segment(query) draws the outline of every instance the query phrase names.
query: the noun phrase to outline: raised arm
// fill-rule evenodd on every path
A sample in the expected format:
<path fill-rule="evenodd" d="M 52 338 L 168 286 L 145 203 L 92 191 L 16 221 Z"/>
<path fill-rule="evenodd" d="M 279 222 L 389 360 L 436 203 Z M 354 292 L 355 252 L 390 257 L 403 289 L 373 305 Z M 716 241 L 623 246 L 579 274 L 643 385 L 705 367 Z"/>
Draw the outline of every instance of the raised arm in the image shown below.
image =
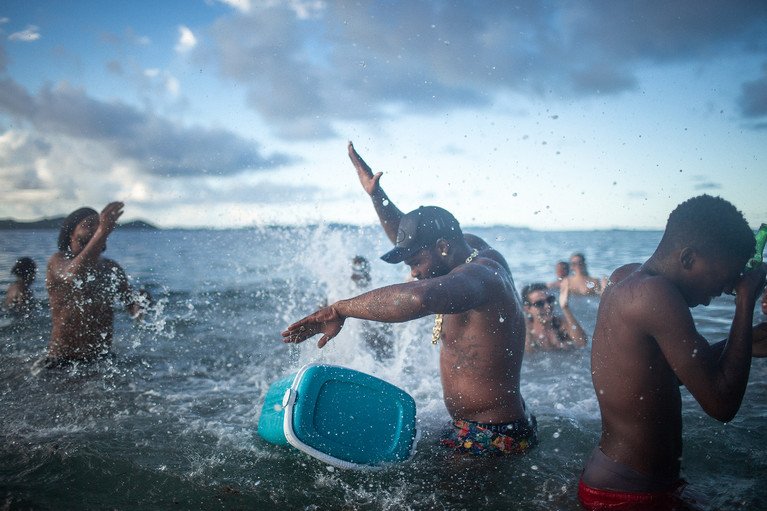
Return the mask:
<path fill-rule="evenodd" d="M 59 258 L 54 258 L 50 260 L 58 264 L 49 265 L 49 282 L 66 281 L 83 277 L 96 264 L 105 248 L 108 236 L 114 231 L 119 218 L 123 213 L 124 204 L 120 202 L 111 202 L 103 209 L 99 216 L 99 224 L 91 238 L 78 254 L 71 259 Z"/>
<path fill-rule="evenodd" d="M 668 292 L 654 293 L 652 303 L 653 311 L 647 312 L 654 317 L 649 333 L 655 337 L 664 355 L 677 376 L 697 400 L 707 414 L 723 422 L 731 420 L 738 411 L 748 382 L 752 353 L 752 326 L 754 306 L 765 278 L 764 265 L 756 270 L 747 273 L 737 282 L 735 300 L 736 308 L 729 335 L 725 343 L 712 346 L 697 332 L 687 306 L 679 296 L 674 299 L 667 298 Z"/>
<path fill-rule="evenodd" d="M 564 316 L 564 320 L 561 325 L 567 335 L 573 342 L 576 346 L 586 346 L 588 340 L 588 336 L 579 323 L 572 312 L 569 307 L 569 283 L 567 279 L 562 279 L 560 287 L 559 304 Z"/>
<path fill-rule="evenodd" d="M 355 168 L 363 188 L 368 194 L 372 201 L 380 222 L 391 242 L 395 243 L 400 220 L 403 214 L 391 201 L 381 187 L 379 182 L 383 172 L 379 172 L 374 175 L 371 169 L 359 155 L 354 148 L 351 140 L 348 145 L 348 149 L 349 157 Z"/>

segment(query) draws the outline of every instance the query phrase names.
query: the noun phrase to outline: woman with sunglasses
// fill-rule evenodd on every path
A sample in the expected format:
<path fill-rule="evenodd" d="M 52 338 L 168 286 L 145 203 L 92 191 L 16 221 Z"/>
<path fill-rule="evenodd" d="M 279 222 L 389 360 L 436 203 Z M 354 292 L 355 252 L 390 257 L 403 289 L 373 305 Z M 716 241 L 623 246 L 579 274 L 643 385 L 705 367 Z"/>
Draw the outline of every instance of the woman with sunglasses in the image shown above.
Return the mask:
<path fill-rule="evenodd" d="M 525 353 L 531 353 L 541 351 L 572 348 L 576 346 L 585 346 L 589 338 L 569 308 L 569 287 L 567 279 L 563 279 L 560 286 L 559 303 L 563 316 L 554 315 L 554 304 L 556 297 L 549 293 L 549 287 L 544 283 L 535 283 L 525 286 L 522 290 L 523 305 L 527 320 L 526 326 L 527 330 Z"/>

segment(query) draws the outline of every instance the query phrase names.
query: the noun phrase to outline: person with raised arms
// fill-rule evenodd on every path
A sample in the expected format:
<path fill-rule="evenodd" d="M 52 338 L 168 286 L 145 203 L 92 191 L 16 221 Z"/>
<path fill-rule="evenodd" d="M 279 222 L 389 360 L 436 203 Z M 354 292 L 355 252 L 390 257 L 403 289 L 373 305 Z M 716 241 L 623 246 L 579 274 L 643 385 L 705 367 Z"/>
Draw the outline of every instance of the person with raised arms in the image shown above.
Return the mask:
<path fill-rule="evenodd" d="M 349 143 L 349 153 L 363 185 L 373 200 L 383 226 L 396 246 L 381 258 L 392 265 L 404 261 L 410 268 L 413 281 L 382 287 L 349 299 L 336 302 L 293 324 L 282 334 L 285 342 L 300 343 L 317 334 L 323 334 L 318 343 L 320 348 L 339 333 L 347 317 L 386 322 L 402 322 L 436 314 L 432 342 L 440 345 L 440 370 L 444 402 L 454 422 L 440 441 L 456 451 L 499 455 L 522 453 L 537 444 L 537 426 L 535 418 L 526 407 L 520 391 L 520 370 L 524 353 L 525 327 L 521 304 L 508 266 L 502 256 L 477 237 L 463 234 L 458 221 L 446 210 L 433 206 L 421 207 L 404 215 L 393 205 L 379 185 L 380 174 L 375 176 Z"/>
<path fill-rule="evenodd" d="M 580 480 L 578 496 L 585 509 L 701 509 L 705 500 L 680 477 L 682 454 L 682 400 L 679 387 L 683 384 L 708 415 L 722 422 L 731 421 L 740 407 L 748 380 L 752 356 L 752 324 L 754 307 L 765 281 L 765 264 L 743 273 L 745 264 L 754 252 L 754 235 L 740 212 L 723 198 L 701 195 L 680 204 L 670 215 L 662 238 L 653 255 L 646 262 L 622 266 L 613 273 L 602 296 L 592 343 L 592 377 L 602 418 L 601 438 L 588 459 Z M 711 345 L 697 330 L 690 309 L 698 305 L 706 306 L 721 293 L 735 293 L 735 311 L 727 340 Z"/>
<path fill-rule="evenodd" d="M 554 313 L 554 304 L 558 299 L 550 293 L 547 284 L 540 282 L 533 283 L 523 287 L 521 294 L 527 320 L 526 353 L 532 353 L 540 351 L 561 350 L 587 346 L 588 336 L 572 312 L 569 307 L 569 293 L 567 280 L 562 280 L 558 301 L 563 314 L 561 316 Z"/>
<path fill-rule="evenodd" d="M 151 298 L 146 290 L 136 291 L 129 283 L 126 273 L 118 263 L 101 255 L 106 249 L 106 240 L 115 228 L 125 205 L 121 202 L 112 202 L 106 206 L 100 214 L 90 208 L 81 208 L 71 213 L 62 224 L 58 239 L 58 251 L 50 257 L 47 264 L 46 287 L 50 297 L 50 305 L 53 324 L 46 367 L 53 367 L 74 361 L 94 360 L 109 354 L 113 337 L 114 316 L 113 303 L 118 300 L 133 317 L 141 317 Z"/>

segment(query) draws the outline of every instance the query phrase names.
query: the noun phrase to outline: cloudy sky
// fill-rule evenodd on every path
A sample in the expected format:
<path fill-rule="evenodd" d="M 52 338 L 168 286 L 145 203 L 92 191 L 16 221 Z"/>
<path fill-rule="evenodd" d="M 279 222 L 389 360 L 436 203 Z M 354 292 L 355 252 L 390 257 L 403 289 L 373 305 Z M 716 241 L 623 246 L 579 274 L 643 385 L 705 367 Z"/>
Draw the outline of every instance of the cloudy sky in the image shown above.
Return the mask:
<path fill-rule="evenodd" d="M 143 219 L 163 227 L 234 227 L 277 223 L 338 222 L 369 224 L 376 219 L 345 152 L 349 139 L 373 168 L 384 172 L 381 184 L 402 210 L 433 203 L 450 209 L 464 225 L 502 224 L 540 229 L 661 228 L 677 203 L 701 193 L 721 195 L 742 210 L 754 228 L 767 219 L 767 1 L 702 0 L 459 2 L 411 0 L 258 0 L 94 1 L 26 0 L 3 2 L 0 15 L 0 218 L 30 220 L 65 214 L 85 204 L 99 209 L 112 199 L 126 202 L 125 220 Z"/>

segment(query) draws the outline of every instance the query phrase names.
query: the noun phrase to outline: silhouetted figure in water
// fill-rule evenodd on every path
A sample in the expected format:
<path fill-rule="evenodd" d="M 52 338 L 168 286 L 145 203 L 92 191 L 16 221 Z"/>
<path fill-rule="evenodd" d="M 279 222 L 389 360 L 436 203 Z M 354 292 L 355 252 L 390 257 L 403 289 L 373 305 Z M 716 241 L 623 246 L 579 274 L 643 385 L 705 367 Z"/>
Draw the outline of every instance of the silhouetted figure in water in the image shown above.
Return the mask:
<path fill-rule="evenodd" d="M 16 276 L 16 281 L 10 284 L 7 291 L 4 302 L 4 308 L 17 315 L 26 314 L 35 307 L 34 296 L 31 287 L 36 278 L 37 266 L 34 260 L 28 257 L 23 257 L 18 259 L 12 268 L 11 273 Z"/>
<path fill-rule="evenodd" d="M 369 321 L 365 321 L 362 325 L 362 334 L 366 344 L 372 351 L 377 360 L 392 358 L 394 354 L 392 332 L 389 324 Z M 361 293 L 368 289 L 372 281 L 370 273 L 370 262 L 364 257 L 359 255 L 352 258 L 352 272 L 351 279 L 355 286 L 357 292 Z"/>

